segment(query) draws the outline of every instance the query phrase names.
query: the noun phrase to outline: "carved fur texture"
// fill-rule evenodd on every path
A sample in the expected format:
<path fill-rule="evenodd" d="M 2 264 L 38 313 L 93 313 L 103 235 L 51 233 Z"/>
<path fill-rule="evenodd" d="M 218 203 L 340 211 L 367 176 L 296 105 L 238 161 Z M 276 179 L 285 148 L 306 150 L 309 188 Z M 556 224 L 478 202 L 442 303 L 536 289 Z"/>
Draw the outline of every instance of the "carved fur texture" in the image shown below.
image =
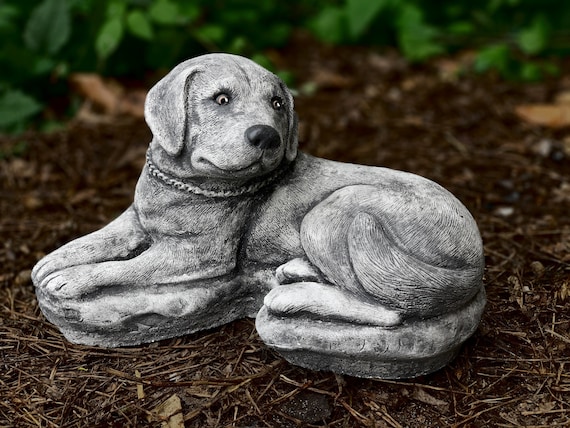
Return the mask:
<path fill-rule="evenodd" d="M 59 326 L 71 341 L 108 346 L 131 345 L 183 334 L 255 314 L 264 305 L 264 312 L 281 320 L 295 319 L 300 327 L 305 322 L 339 323 L 345 326 L 395 327 L 455 312 L 469 304 L 481 290 L 483 269 L 482 243 L 474 218 L 452 194 L 433 182 L 413 174 L 382 168 L 340 163 L 317 158 L 297 151 L 297 122 L 291 93 L 279 78 L 246 58 L 225 54 L 211 54 L 180 63 L 149 92 L 145 109 L 147 122 L 153 134 L 146 165 L 137 184 L 133 205 L 123 214 L 103 229 L 71 242 L 40 260 L 32 272 L 40 304 L 47 317 Z M 271 342 L 271 329 L 265 329 L 265 339 Z M 323 327 L 323 343 L 327 341 L 327 327 Z"/>

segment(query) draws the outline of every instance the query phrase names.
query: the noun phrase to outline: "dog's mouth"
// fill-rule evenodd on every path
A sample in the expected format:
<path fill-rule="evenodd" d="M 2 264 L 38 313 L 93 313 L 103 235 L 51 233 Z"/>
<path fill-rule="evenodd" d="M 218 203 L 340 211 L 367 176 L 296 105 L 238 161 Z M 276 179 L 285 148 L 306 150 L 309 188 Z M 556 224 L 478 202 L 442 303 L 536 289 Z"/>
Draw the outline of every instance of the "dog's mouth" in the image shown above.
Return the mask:
<path fill-rule="evenodd" d="M 246 165 L 247 166 L 239 165 L 218 165 L 211 161 L 203 157 L 201 157 L 195 161 L 200 165 L 200 169 L 211 174 L 225 176 L 231 175 L 236 176 L 254 176 L 263 172 L 263 167 L 261 161 L 261 157 Z"/>

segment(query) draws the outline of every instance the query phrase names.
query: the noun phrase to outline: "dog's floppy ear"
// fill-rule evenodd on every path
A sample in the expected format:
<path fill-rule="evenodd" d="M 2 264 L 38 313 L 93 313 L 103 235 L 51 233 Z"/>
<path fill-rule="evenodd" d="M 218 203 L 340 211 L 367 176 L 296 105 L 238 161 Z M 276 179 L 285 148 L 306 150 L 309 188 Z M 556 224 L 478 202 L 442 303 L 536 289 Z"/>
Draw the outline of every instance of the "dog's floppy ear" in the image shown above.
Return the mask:
<path fill-rule="evenodd" d="M 289 119 L 288 139 L 285 154 L 287 160 L 292 161 L 296 158 L 297 154 L 298 142 L 298 116 L 292 108 Z"/>
<path fill-rule="evenodd" d="M 298 142 L 298 119 L 297 115 L 294 110 L 294 102 L 293 97 L 291 93 L 285 84 L 281 81 L 281 87 L 283 92 L 287 98 L 286 102 L 288 119 L 288 126 L 286 146 L 285 151 L 285 155 L 287 160 L 292 161 L 296 158 L 297 154 Z"/>
<path fill-rule="evenodd" d="M 171 156 L 177 156 L 181 152 L 187 137 L 189 124 L 190 108 L 188 100 L 191 81 L 197 70 L 197 61 L 189 60 L 178 65 L 154 86 L 149 90 L 145 103 L 145 119 L 153 135 L 153 139 Z"/>

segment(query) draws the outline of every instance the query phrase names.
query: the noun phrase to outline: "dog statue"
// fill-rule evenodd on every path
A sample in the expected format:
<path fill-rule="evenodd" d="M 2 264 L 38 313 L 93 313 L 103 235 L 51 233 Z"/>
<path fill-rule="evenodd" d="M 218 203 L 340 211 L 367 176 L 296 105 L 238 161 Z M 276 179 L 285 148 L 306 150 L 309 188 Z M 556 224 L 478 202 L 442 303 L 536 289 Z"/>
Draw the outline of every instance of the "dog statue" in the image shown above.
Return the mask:
<path fill-rule="evenodd" d="M 257 317 L 256 326 L 262 339 L 293 363 L 318 370 L 329 370 L 358 376 L 391 378 L 412 377 L 439 369 L 455 356 L 460 346 L 477 328 L 485 303 L 482 242 L 474 219 L 459 201 L 440 186 L 422 177 L 389 169 L 348 164 L 319 159 L 297 151 L 297 121 L 291 93 L 278 77 L 244 57 L 225 54 L 209 54 L 183 62 L 149 90 L 144 114 L 153 136 L 132 204 L 122 215 L 100 230 L 73 241 L 42 258 L 33 269 L 32 277 L 43 314 L 72 342 L 109 347 L 142 344 L 214 327 L 242 317 Z"/>

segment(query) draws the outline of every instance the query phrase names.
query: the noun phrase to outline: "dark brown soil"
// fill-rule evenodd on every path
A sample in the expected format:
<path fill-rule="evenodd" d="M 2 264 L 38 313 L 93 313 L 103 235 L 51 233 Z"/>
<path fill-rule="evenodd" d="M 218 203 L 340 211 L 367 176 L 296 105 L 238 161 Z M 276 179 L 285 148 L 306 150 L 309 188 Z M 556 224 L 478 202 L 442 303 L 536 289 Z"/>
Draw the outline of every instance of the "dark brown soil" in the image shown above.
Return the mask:
<path fill-rule="evenodd" d="M 70 344 L 40 315 L 30 278 L 30 269 L 41 256 L 72 239 L 103 226 L 129 206 L 151 134 L 142 121 L 121 118 L 108 123 L 72 123 L 64 131 L 0 139 L 0 426 L 29 427 L 161 426 L 182 426 L 157 407 L 174 395 L 180 399 L 179 413 L 188 427 L 218 426 L 443 427 L 570 426 L 570 127 L 553 129 L 527 124 L 516 116 L 513 108 L 522 103 L 551 102 L 556 94 L 570 90 L 570 76 L 536 84 L 505 83 L 489 77 L 449 75 L 449 61 L 414 68 L 395 55 L 354 48 L 326 48 L 302 40 L 286 50 L 272 53 L 275 63 L 297 75 L 297 109 L 301 122 L 301 146 L 305 151 L 331 159 L 407 170 L 435 180 L 457 195 L 475 215 L 485 243 L 488 304 L 481 326 L 452 364 L 434 374 L 407 381 L 365 380 L 306 370 L 289 365 L 263 345 L 256 333 L 253 320 L 241 320 L 213 330 L 137 348 L 107 350 Z M 316 91 L 311 94 L 310 82 L 317 82 Z M 28 149 L 16 156 L 24 143 Z"/>

